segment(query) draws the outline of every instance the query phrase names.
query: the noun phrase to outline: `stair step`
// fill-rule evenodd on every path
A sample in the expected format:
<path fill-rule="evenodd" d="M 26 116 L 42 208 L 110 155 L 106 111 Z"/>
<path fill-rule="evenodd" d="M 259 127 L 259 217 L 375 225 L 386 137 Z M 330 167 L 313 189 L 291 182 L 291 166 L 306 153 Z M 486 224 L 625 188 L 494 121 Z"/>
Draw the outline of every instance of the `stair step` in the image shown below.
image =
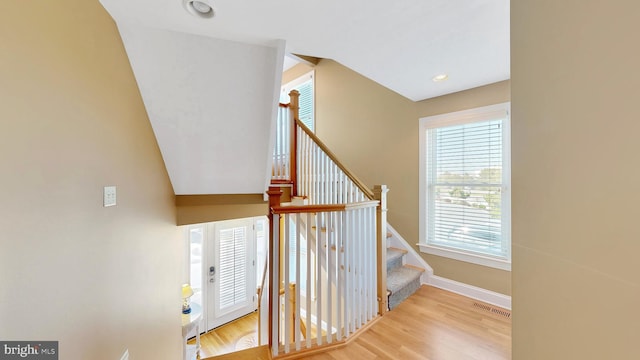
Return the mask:
<path fill-rule="evenodd" d="M 413 280 L 421 276 L 423 271 L 418 270 L 412 267 L 404 266 L 397 268 L 390 271 L 387 277 L 387 288 L 392 294 L 396 292 Z"/>
<path fill-rule="evenodd" d="M 425 272 L 425 269 L 414 265 L 409 264 L 405 264 L 404 266 L 418 271 L 422 273 Z"/>
<path fill-rule="evenodd" d="M 389 271 L 387 277 L 387 288 L 391 293 L 389 297 L 389 308 L 392 309 L 399 305 L 404 300 L 416 291 L 420 286 L 420 277 L 425 270 L 421 271 L 412 266 L 406 266 L 396 268 Z"/>
<path fill-rule="evenodd" d="M 406 250 L 394 248 L 390 247 L 391 248 L 387 248 L 387 274 L 391 270 L 398 267 L 402 266 L 402 256 L 408 252 Z"/>

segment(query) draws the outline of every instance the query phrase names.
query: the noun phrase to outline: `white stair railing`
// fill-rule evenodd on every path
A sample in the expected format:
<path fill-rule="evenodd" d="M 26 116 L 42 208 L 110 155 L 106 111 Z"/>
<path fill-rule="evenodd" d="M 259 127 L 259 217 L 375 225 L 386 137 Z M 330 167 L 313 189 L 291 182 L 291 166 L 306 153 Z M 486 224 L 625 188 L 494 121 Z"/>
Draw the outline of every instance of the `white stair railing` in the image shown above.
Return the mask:
<path fill-rule="evenodd" d="M 269 190 L 270 223 L 269 276 L 270 289 L 269 304 L 269 345 L 274 356 L 283 355 L 302 350 L 343 341 L 378 315 L 383 315 L 387 309 L 386 264 L 386 185 L 377 185 L 374 192 L 345 167 L 320 139 L 298 119 L 298 94 L 295 90 L 290 93 L 291 104 L 280 105 L 272 181 L 273 186 Z M 291 196 L 306 196 L 308 205 L 281 206 L 282 184 L 292 185 Z"/>
<path fill-rule="evenodd" d="M 373 195 L 360 188 L 356 182 L 352 180 L 342 168 L 322 146 L 315 136 L 302 124 L 296 126 L 297 138 L 297 194 L 308 198 L 310 204 L 330 204 L 353 203 L 372 199 Z"/>
<path fill-rule="evenodd" d="M 271 291 L 271 311 L 278 316 L 272 316 L 271 347 L 274 356 L 344 340 L 378 315 L 376 261 L 377 257 L 376 228 L 376 209 L 379 201 L 365 201 L 351 204 L 292 206 L 272 206 L 273 238 L 283 241 L 274 241 L 273 255 L 275 263 L 282 266 L 273 267 L 272 282 L 281 285 L 282 292 Z M 303 226 L 303 224 L 325 224 L 324 227 Z M 316 242 L 307 241 L 314 235 Z M 303 317 L 306 330 L 302 332 Z M 306 253 L 301 252 L 306 247 Z"/>
<path fill-rule="evenodd" d="M 290 181 L 292 177 L 291 170 L 291 142 L 292 138 L 291 133 L 292 116 L 290 106 L 286 104 L 280 104 L 278 111 L 278 116 L 276 126 L 276 133 L 274 150 L 273 155 L 272 180 L 279 181 Z"/>

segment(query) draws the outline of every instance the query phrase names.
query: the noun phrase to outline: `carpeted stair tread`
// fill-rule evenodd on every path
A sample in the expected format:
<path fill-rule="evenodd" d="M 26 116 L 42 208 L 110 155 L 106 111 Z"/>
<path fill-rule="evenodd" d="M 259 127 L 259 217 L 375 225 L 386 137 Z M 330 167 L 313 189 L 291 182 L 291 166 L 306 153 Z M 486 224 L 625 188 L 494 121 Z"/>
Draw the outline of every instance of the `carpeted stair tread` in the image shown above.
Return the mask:
<path fill-rule="evenodd" d="M 401 259 L 404 254 L 406 254 L 406 250 L 402 250 L 394 248 L 387 248 L 387 266 L 388 268 L 389 264 L 393 263 L 399 259 Z"/>
<path fill-rule="evenodd" d="M 402 266 L 389 271 L 387 279 L 387 289 L 392 292 L 388 297 L 388 303 L 389 309 L 393 309 L 399 305 L 403 301 L 415 292 L 420 286 L 420 276 L 424 272 L 411 267 Z"/>
<path fill-rule="evenodd" d="M 398 267 L 402 266 L 402 258 L 406 251 L 404 250 L 392 248 L 387 248 L 387 274 L 391 270 Z"/>
<path fill-rule="evenodd" d="M 418 270 L 408 267 L 402 266 L 389 271 L 387 277 L 387 289 L 391 291 L 392 294 L 397 292 L 408 284 L 417 279 L 421 276 L 422 272 Z"/>

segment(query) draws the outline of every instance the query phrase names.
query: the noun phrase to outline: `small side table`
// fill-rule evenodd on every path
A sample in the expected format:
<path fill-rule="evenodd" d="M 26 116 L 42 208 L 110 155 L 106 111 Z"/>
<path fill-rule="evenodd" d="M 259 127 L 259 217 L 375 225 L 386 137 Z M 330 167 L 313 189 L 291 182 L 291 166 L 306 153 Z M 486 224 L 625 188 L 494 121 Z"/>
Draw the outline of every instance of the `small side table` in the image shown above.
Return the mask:
<path fill-rule="evenodd" d="M 200 334 L 201 332 L 200 325 L 202 318 L 202 309 L 200 305 L 193 303 L 191 305 L 191 313 L 187 314 L 182 314 L 182 335 L 184 339 L 183 346 L 183 360 L 192 360 L 196 359 L 199 354 L 200 348 Z M 195 327 L 196 331 L 196 342 L 194 356 L 188 357 L 187 352 L 188 348 L 193 346 L 188 346 L 187 342 L 189 334 Z"/>

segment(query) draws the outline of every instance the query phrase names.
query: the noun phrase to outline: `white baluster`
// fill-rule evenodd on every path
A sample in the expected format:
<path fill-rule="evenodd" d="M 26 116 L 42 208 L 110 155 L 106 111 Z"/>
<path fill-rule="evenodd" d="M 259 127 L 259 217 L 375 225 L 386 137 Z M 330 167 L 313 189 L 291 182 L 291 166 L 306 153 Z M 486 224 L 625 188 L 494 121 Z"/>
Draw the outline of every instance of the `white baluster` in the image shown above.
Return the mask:
<path fill-rule="evenodd" d="M 306 325 L 306 347 L 309 348 L 311 347 L 311 313 L 312 315 L 311 305 L 312 291 L 311 293 L 312 285 L 312 279 L 311 274 L 313 269 L 311 269 L 311 254 L 312 250 L 310 245 L 311 233 L 311 228 L 312 224 L 311 219 L 311 213 L 306 213 L 306 242 L 307 246 L 306 259 L 307 268 L 306 287 L 306 317 L 305 321 Z M 318 254 L 316 252 L 316 259 Z"/>
<path fill-rule="evenodd" d="M 363 288 L 363 284 L 364 272 L 365 269 L 363 265 L 364 261 L 362 251 L 358 251 L 358 259 L 356 260 L 358 264 L 358 318 L 356 324 L 359 329 L 362 325 L 363 321 L 363 316 L 364 308 L 363 310 L 364 298 L 362 292 Z M 358 249 L 362 249 L 363 239 L 364 235 L 362 231 L 364 225 L 362 209 L 357 209 L 358 219 Z"/>
<path fill-rule="evenodd" d="M 352 252 L 351 245 L 351 225 L 350 221 L 351 211 L 346 211 L 344 214 L 345 219 L 344 230 L 345 235 L 343 240 L 344 244 L 344 320 L 344 333 L 345 337 L 348 337 L 350 333 L 350 322 L 351 292 L 351 270 L 350 257 Z"/>
<path fill-rule="evenodd" d="M 328 273 L 327 289 L 327 343 L 332 343 L 332 320 L 333 316 L 332 305 L 333 300 L 332 281 L 335 285 L 334 277 L 335 275 L 335 262 L 332 249 L 333 239 L 333 233 L 332 229 L 333 225 L 332 218 L 332 213 L 326 213 L 326 218 L 327 248 L 327 275 Z"/>
<path fill-rule="evenodd" d="M 273 262 L 272 283 L 275 287 L 271 289 L 272 302 L 272 306 L 271 310 L 272 314 L 272 333 L 271 342 L 273 345 L 272 350 L 273 356 L 278 356 L 278 350 L 280 326 L 280 311 L 279 306 L 280 302 L 279 287 L 279 266 L 280 262 L 279 257 L 280 252 L 279 248 L 280 228 L 280 223 L 279 219 L 280 215 L 273 215 L 273 224 L 270 225 L 273 227 Z"/>
<path fill-rule="evenodd" d="M 295 346 L 296 350 L 300 350 L 300 337 L 301 333 L 300 326 L 300 302 L 301 304 L 300 290 L 301 254 L 300 250 L 301 246 L 301 222 L 300 215 L 298 212 L 295 216 L 296 227 L 294 235 L 295 237 L 296 250 L 295 257 L 295 280 L 295 292 L 294 296 L 295 302 L 295 311 L 294 334 Z"/>
<path fill-rule="evenodd" d="M 369 210 L 371 211 L 372 227 L 373 230 L 371 235 L 370 246 L 371 271 L 372 277 L 370 285 L 371 289 L 371 296 L 372 308 L 371 317 L 372 319 L 376 316 L 378 311 L 377 292 L 377 273 L 376 269 L 377 263 L 377 226 L 376 207 L 374 206 Z M 383 238 L 386 239 L 386 234 L 383 234 Z"/>
<path fill-rule="evenodd" d="M 337 317 L 336 322 L 337 334 L 337 339 L 339 342 L 342 338 L 342 331 L 343 323 L 342 318 L 343 314 L 342 305 L 343 307 L 344 287 L 344 278 L 343 241 L 344 237 L 343 230 L 343 218 L 344 212 L 335 212 L 336 220 L 336 247 L 337 267 L 336 302 L 336 311 Z"/>
<path fill-rule="evenodd" d="M 322 236 L 320 220 L 319 215 L 321 213 L 316 213 L 315 217 L 316 219 L 316 255 L 317 259 L 316 264 L 317 268 L 316 297 L 316 303 L 317 307 L 316 314 L 316 337 L 318 345 L 322 345 L 322 329 L 321 325 L 323 320 L 322 317 L 322 307 L 323 301 L 322 290 L 323 276 L 321 276 L 322 272 L 322 267 L 321 258 L 320 254 L 324 251 L 322 243 Z"/>
<path fill-rule="evenodd" d="M 291 318 L 290 296 L 291 296 L 289 288 L 290 270 L 290 214 L 285 214 L 284 226 L 285 230 L 283 258 L 284 266 L 283 280 L 284 292 L 284 340 L 284 352 L 287 353 L 290 351 L 290 326 L 288 325 Z"/>

